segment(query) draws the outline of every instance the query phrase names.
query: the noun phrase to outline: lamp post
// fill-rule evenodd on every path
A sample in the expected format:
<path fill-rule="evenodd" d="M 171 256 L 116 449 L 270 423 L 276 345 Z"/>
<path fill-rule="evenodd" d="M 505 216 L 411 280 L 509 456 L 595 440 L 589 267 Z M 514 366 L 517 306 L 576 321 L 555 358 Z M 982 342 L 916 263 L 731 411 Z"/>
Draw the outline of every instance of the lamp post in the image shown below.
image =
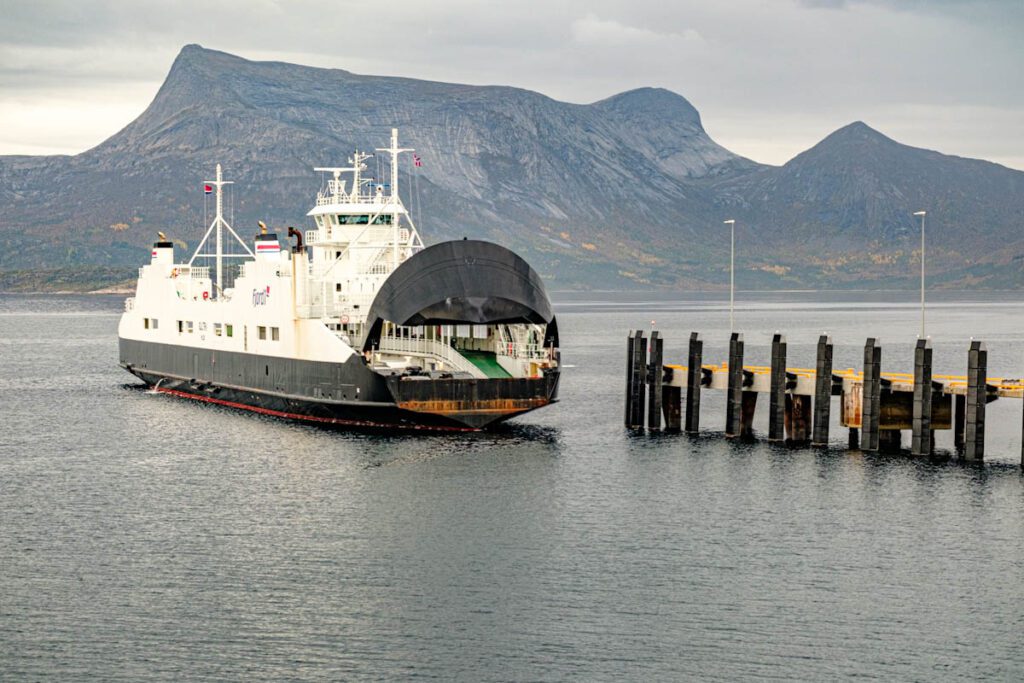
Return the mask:
<path fill-rule="evenodd" d="M 729 224 L 731 228 L 730 268 L 730 306 L 729 310 L 730 320 L 730 335 L 734 330 L 734 286 L 735 282 L 734 277 L 735 249 L 735 219 L 724 220 L 724 224 Z"/>
<path fill-rule="evenodd" d="M 925 221 L 926 211 L 922 210 L 914 213 L 913 216 L 920 216 L 921 220 L 921 262 L 920 285 L 921 328 L 920 338 L 925 339 Z"/>

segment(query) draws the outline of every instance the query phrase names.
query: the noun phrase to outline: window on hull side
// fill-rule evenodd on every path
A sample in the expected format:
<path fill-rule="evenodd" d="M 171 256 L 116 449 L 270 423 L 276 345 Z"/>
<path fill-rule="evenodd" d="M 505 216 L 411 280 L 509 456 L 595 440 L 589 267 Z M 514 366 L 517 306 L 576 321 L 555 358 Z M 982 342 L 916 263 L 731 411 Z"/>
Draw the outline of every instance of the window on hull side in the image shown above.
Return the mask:
<path fill-rule="evenodd" d="M 225 332 L 227 337 L 233 337 L 233 325 L 231 324 L 225 324 Z"/>
<path fill-rule="evenodd" d="M 260 340 L 266 340 L 267 336 L 266 337 L 267 328 L 264 326 L 257 326 L 258 338 Z"/>
<path fill-rule="evenodd" d="M 272 327 L 271 330 L 271 337 L 272 341 L 279 341 L 279 328 L 277 327 Z"/>

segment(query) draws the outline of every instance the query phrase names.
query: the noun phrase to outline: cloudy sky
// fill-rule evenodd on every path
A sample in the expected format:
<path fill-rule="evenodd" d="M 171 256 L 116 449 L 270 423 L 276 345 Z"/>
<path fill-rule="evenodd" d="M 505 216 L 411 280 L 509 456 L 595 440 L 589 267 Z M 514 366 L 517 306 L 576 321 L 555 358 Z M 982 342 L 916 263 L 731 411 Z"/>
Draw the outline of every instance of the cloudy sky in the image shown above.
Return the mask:
<path fill-rule="evenodd" d="M 709 134 L 731 150 L 762 162 L 781 164 L 842 125 L 860 119 L 903 143 L 1024 167 L 1024 0 L 712 0 L 548 1 L 394 0 L 388 2 L 232 0 L 171 2 L 4 2 L 0 34 L 0 154 L 78 153 L 104 140 L 137 116 L 151 101 L 180 47 L 191 42 L 256 60 L 273 59 L 371 74 L 396 75 L 466 83 L 516 85 L 562 100 L 585 104 L 639 86 L 663 86 L 687 97 L 699 110 Z"/>

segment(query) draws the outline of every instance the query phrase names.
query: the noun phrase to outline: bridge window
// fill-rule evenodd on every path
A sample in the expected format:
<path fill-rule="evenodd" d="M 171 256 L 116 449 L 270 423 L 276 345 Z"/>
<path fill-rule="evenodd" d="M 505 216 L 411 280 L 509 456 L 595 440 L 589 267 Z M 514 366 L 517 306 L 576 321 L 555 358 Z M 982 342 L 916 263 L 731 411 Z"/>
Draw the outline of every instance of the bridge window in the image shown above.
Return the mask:
<path fill-rule="evenodd" d="M 338 215 L 338 223 L 341 225 L 364 225 L 369 223 L 369 215 Z"/>
<path fill-rule="evenodd" d="M 393 218 L 393 214 L 382 214 L 377 216 L 373 219 L 372 224 L 377 225 L 391 225 Z"/>

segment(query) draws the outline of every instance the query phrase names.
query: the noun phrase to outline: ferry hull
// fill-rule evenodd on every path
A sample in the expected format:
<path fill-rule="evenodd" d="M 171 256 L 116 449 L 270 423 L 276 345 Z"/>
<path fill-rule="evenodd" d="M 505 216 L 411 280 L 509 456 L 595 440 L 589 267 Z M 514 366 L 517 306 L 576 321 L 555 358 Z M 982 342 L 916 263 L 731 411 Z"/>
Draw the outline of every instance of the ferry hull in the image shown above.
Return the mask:
<path fill-rule="evenodd" d="M 535 379 L 425 379 L 382 375 L 372 371 L 358 355 L 343 363 L 330 363 L 120 339 L 121 366 L 154 388 L 165 393 L 284 418 L 352 428 L 394 428 L 416 430 L 479 430 L 556 401 L 559 375 L 555 370 Z"/>

